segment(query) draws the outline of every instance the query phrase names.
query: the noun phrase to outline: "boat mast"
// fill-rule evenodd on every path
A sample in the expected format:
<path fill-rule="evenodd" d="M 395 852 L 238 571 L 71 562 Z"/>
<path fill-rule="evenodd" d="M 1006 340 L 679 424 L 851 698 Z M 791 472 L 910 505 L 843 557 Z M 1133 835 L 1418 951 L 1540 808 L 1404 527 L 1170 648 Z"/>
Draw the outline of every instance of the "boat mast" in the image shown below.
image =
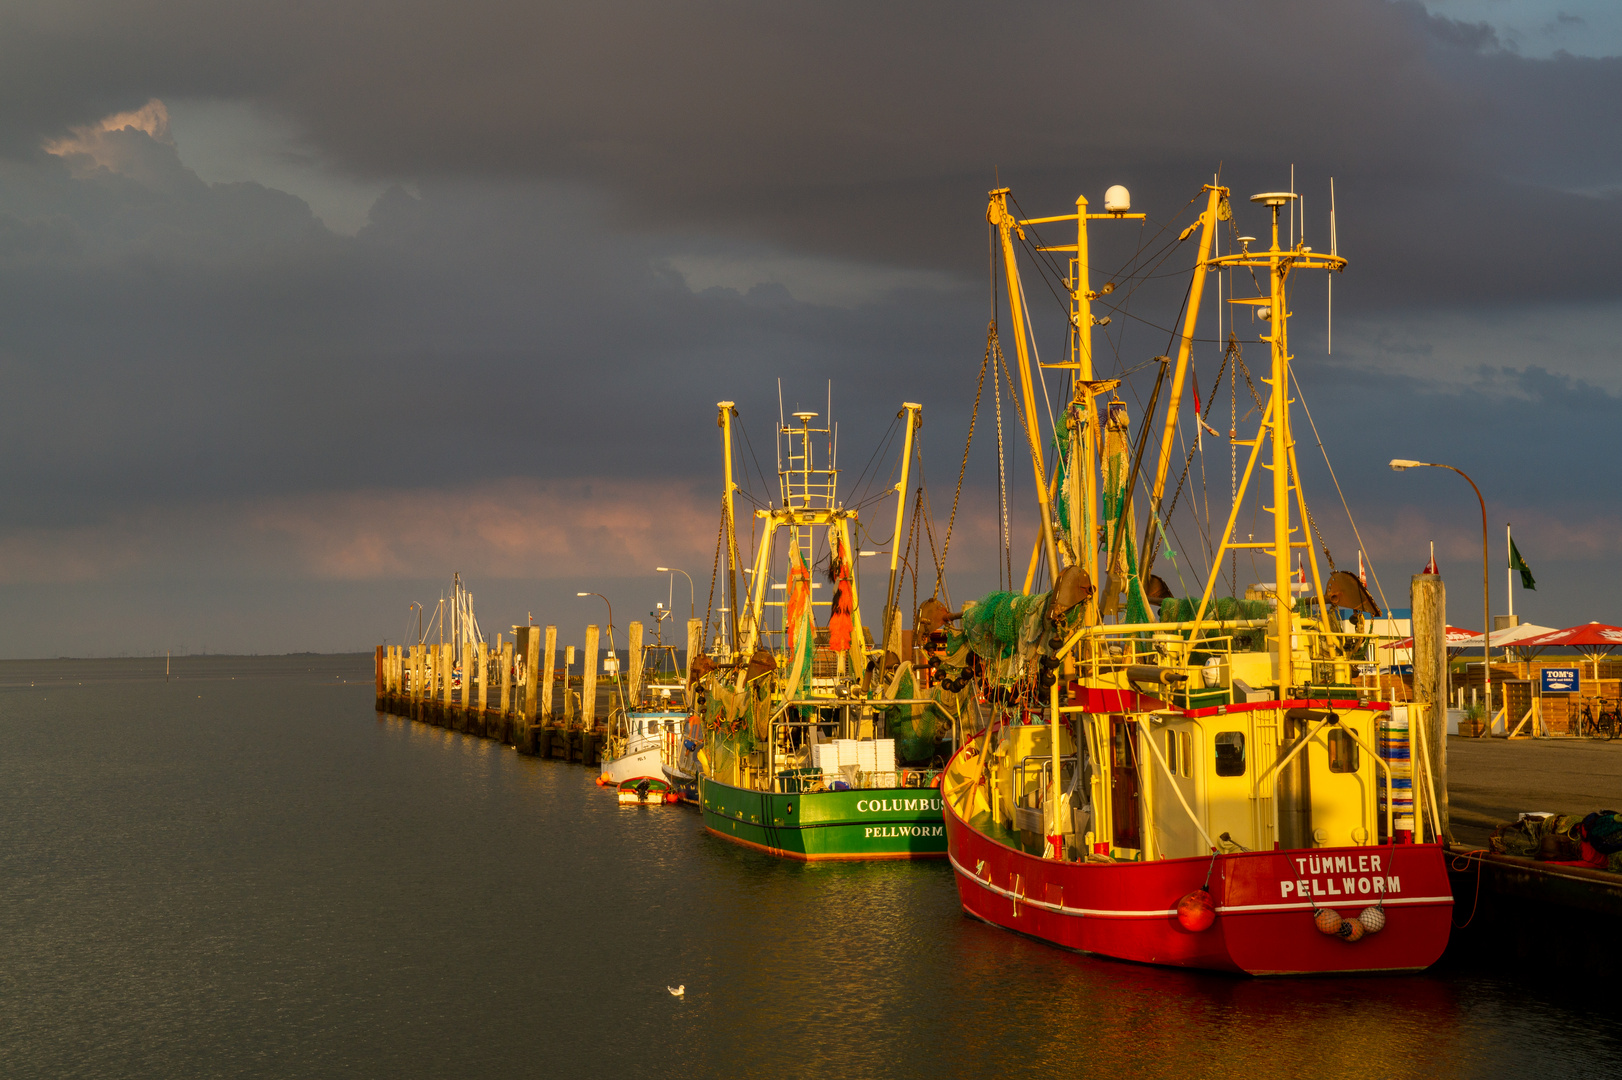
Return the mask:
<path fill-rule="evenodd" d="M 882 657 L 890 652 L 893 643 L 897 649 L 895 655 L 899 658 L 900 641 L 892 642 L 892 626 L 896 621 L 896 607 L 899 601 L 897 590 L 898 566 L 903 534 L 902 530 L 914 436 L 920 419 L 921 404 L 904 402 L 902 415 L 905 419 L 906 427 L 900 479 L 895 487 L 897 503 L 884 617 Z"/>
<path fill-rule="evenodd" d="M 1270 275 L 1270 333 L 1261 336 L 1270 343 L 1272 392 L 1277 402 L 1271 434 L 1275 580 L 1277 641 L 1275 647 L 1280 701 L 1287 696 L 1286 687 L 1293 684 L 1294 677 L 1291 641 L 1293 630 L 1293 586 L 1289 555 L 1292 547 L 1289 501 L 1289 364 L 1285 283 L 1289 267 L 1279 246 L 1279 220 L 1281 207 L 1296 196 L 1279 194 L 1258 197 L 1271 209 L 1271 245 L 1268 255 Z"/>
<path fill-rule="evenodd" d="M 1048 563 L 1050 579 L 1056 579 L 1060 567 L 1053 529 L 1051 505 L 1041 449 L 1039 416 L 1036 410 L 1020 282 L 1013 239 L 1015 233 L 1023 240 L 1025 231 L 1007 210 L 1007 199 L 1009 188 L 991 190 L 987 214 L 988 220 L 998 231 L 1003 252 L 1010 313 L 1014 332 L 1021 390 L 1026 416 L 1026 430 L 1041 518 L 1042 540 Z M 1029 576 L 1022 592 L 1030 594 L 1032 586 Z"/>
<path fill-rule="evenodd" d="M 728 595 L 730 601 L 727 621 L 730 625 L 732 648 L 735 653 L 739 643 L 737 617 L 736 583 L 739 559 L 737 546 L 734 501 L 735 485 L 732 472 L 733 451 L 730 421 L 738 413 L 732 401 L 723 401 L 718 403 L 719 414 L 718 423 L 723 433 L 724 469 L 724 509 L 728 567 Z"/>
<path fill-rule="evenodd" d="M 1228 202 L 1229 188 L 1205 184 L 1209 205 L 1189 231 L 1197 227 L 1202 231 L 1185 313 L 1184 324 L 1174 371 L 1170 396 L 1166 409 L 1158 463 L 1150 498 L 1144 540 L 1139 550 L 1140 580 L 1147 584 L 1158 546 L 1153 543 L 1159 519 L 1185 377 L 1188 369 L 1206 273 L 1215 238 L 1217 221 L 1230 217 Z"/>

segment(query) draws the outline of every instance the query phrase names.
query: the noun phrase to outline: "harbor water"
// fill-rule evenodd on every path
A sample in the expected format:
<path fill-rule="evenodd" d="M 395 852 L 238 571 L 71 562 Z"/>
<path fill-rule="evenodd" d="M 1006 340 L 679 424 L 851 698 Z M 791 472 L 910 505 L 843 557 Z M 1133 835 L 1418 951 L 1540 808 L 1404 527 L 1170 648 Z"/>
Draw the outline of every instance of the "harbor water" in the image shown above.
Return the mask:
<path fill-rule="evenodd" d="M 0 662 L 0 1076 L 17 1077 L 811 1077 L 1472 1077 L 1615 1076 L 1622 1051 L 1610 995 L 1475 963 L 1404 977 L 1260 980 L 1141 967 L 1072 954 L 965 919 L 946 863 L 810 865 L 781 861 L 706 835 L 689 807 L 620 807 L 581 766 L 524 757 L 497 743 L 374 713 L 371 656 L 178 659 L 166 681 L 163 659 Z M 1571 928 L 1612 949 L 1614 927 Z"/>

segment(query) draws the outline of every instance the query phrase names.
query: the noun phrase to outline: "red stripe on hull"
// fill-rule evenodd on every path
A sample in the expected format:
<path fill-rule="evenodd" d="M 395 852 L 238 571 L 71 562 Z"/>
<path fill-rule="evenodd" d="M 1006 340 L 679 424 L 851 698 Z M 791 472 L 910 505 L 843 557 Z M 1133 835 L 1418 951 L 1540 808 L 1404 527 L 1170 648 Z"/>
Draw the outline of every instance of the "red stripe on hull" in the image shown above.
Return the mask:
<path fill-rule="evenodd" d="M 1452 899 L 1442 850 L 1438 844 L 1240 853 L 1218 857 L 1209 887 L 1219 913 L 1212 928 L 1196 933 L 1183 929 L 1174 912 L 1180 898 L 1205 884 L 1211 858 L 1172 859 L 1141 863 L 1071 863 L 1046 860 L 1003 845 L 971 829 L 948 802 L 944 809 L 948 846 L 963 908 L 981 920 L 1071 949 L 1144 963 L 1263 974 L 1316 974 L 1417 970 L 1433 965 L 1445 948 L 1451 927 Z M 1312 906 L 1330 907 L 1349 919 L 1374 904 L 1384 894 L 1385 928 L 1354 943 L 1319 932 L 1313 921 Z M 1394 892 L 1375 894 L 1375 877 L 1397 881 Z M 1311 898 L 1303 902 L 1293 894 L 1305 881 Z"/>

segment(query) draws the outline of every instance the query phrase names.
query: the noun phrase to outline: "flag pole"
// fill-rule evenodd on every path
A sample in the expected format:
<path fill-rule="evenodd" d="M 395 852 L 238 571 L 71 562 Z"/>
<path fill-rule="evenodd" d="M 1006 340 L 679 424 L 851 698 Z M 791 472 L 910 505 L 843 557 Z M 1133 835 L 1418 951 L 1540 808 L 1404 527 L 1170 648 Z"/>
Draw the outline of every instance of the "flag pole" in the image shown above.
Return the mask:
<path fill-rule="evenodd" d="M 1506 522 L 1506 590 L 1508 598 L 1508 612 L 1512 626 L 1514 613 L 1513 606 L 1513 567 L 1512 540 L 1510 524 Z"/>

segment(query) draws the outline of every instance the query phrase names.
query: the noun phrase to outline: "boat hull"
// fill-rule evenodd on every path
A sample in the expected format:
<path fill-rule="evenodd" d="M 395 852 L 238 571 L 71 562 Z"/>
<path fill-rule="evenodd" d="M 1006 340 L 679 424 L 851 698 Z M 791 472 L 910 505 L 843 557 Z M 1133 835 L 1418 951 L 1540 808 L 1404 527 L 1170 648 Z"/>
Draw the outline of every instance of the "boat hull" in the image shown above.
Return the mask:
<path fill-rule="evenodd" d="M 618 801 L 623 805 L 664 805 L 671 800 L 671 791 L 669 783 L 661 778 L 646 776 L 628 778 L 620 783 L 617 789 Z"/>
<path fill-rule="evenodd" d="M 939 858 L 946 855 L 946 838 L 939 792 L 934 789 L 873 789 L 803 793 L 770 793 L 738 788 L 701 776 L 699 794 L 706 829 L 717 836 L 787 858 L 806 860 L 849 860 Z"/>
<path fill-rule="evenodd" d="M 652 744 L 601 764 L 601 782 L 606 786 L 616 786 L 628 779 L 639 777 L 663 777 L 663 749 L 661 744 Z"/>
<path fill-rule="evenodd" d="M 1408 971 L 1426 969 L 1441 956 L 1451 929 L 1452 900 L 1442 847 L 1433 844 L 1235 853 L 1218 857 L 1111 863 L 1064 862 L 1036 857 L 975 830 L 948 805 L 944 812 L 949 853 L 964 911 L 989 923 L 1071 949 L 1137 962 L 1267 975 Z M 1314 910 L 1327 907 L 1350 919 L 1383 899 L 1384 929 L 1353 942 L 1321 932 L 1314 923 Z M 1210 928 L 1194 933 L 1180 924 L 1176 911 L 1180 898 L 1207 885 L 1218 912 Z"/>

